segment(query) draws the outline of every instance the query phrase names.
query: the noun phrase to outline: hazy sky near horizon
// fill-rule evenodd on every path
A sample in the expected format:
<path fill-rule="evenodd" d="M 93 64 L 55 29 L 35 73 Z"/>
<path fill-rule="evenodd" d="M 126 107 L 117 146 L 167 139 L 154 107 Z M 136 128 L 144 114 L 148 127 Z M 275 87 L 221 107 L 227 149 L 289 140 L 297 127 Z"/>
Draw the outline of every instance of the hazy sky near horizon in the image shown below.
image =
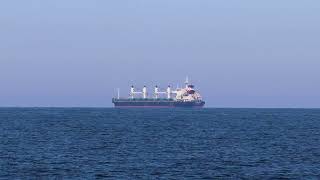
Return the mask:
<path fill-rule="evenodd" d="M 76 106 L 97 107 L 112 106 L 111 99 L 117 87 L 121 88 L 121 96 L 127 96 L 130 85 L 154 87 L 155 84 L 162 86 L 182 84 L 186 75 L 190 77 L 191 81 L 197 86 L 210 107 L 320 107 L 320 0 L 269 0 L 265 1 L 247 0 L 101 0 L 2 0 L 0 4 L 0 106 Z"/>

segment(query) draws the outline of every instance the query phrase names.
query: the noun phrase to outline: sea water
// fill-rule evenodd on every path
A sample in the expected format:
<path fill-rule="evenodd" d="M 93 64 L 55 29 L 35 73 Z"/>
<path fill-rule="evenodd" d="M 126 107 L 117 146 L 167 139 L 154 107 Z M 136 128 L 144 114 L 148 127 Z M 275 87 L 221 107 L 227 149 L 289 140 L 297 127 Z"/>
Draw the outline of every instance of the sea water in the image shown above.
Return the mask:
<path fill-rule="evenodd" d="M 0 179 L 213 179 L 226 178 L 265 179 L 282 178 L 315 179 L 320 178 L 320 109 L 186 109 L 124 109 L 102 108 L 0 108 Z"/>

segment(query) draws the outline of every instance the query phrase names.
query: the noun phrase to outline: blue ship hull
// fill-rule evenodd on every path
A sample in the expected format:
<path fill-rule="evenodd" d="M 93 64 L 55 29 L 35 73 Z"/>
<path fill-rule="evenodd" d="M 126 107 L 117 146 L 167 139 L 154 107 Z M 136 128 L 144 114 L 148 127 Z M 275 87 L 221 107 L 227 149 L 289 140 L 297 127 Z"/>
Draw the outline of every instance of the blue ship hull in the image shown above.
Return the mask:
<path fill-rule="evenodd" d="M 205 103 L 204 101 L 192 101 L 190 102 L 176 101 L 172 99 L 112 99 L 112 103 L 113 103 L 115 107 L 123 107 L 128 108 L 132 107 L 135 108 L 142 107 L 159 108 L 163 108 L 182 107 L 202 107 L 206 104 Z"/>

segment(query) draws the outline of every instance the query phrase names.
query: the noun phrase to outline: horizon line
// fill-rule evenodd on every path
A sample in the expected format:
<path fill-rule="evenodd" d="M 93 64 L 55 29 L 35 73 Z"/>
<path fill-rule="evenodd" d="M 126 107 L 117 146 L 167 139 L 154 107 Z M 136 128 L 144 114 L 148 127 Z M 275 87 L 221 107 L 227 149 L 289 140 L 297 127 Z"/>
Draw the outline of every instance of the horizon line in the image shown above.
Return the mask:
<path fill-rule="evenodd" d="M 63 108 L 67 109 L 78 108 L 100 109 L 120 109 L 112 106 L 0 106 L 0 108 Z M 208 107 L 198 108 L 201 109 L 320 109 L 320 107 L 214 107 L 210 106 Z M 194 109 L 192 108 L 183 108 L 176 107 L 172 108 L 168 107 L 170 108 L 161 108 L 164 109 Z M 124 108 L 122 109 L 137 109 L 139 108 Z M 160 109 L 155 107 L 156 108 L 144 108 L 147 109 Z M 140 107 L 139 109 L 141 109 Z"/>

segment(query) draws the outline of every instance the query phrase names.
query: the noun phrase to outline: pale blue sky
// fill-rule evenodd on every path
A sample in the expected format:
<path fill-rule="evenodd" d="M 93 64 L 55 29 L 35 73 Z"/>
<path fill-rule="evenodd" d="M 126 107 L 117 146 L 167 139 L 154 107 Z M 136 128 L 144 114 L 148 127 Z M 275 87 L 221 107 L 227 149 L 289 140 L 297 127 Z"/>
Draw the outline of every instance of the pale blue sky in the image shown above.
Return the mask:
<path fill-rule="evenodd" d="M 210 107 L 320 107 L 320 0 L 268 0 L 264 1 L 250 0 L 92 0 L 1 0 L 0 5 L 0 106 L 84 106 L 88 107 L 99 106 L 112 106 L 111 97 L 116 94 L 115 89 L 120 86 L 123 97 L 128 94 L 130 84 L 152 86 L 156 84 L 165 87 L 169 83 L 174 86 L 178 83 L 183 83 L 185 76 L 189 75 L 190 79 L 199 89 Z"/>

